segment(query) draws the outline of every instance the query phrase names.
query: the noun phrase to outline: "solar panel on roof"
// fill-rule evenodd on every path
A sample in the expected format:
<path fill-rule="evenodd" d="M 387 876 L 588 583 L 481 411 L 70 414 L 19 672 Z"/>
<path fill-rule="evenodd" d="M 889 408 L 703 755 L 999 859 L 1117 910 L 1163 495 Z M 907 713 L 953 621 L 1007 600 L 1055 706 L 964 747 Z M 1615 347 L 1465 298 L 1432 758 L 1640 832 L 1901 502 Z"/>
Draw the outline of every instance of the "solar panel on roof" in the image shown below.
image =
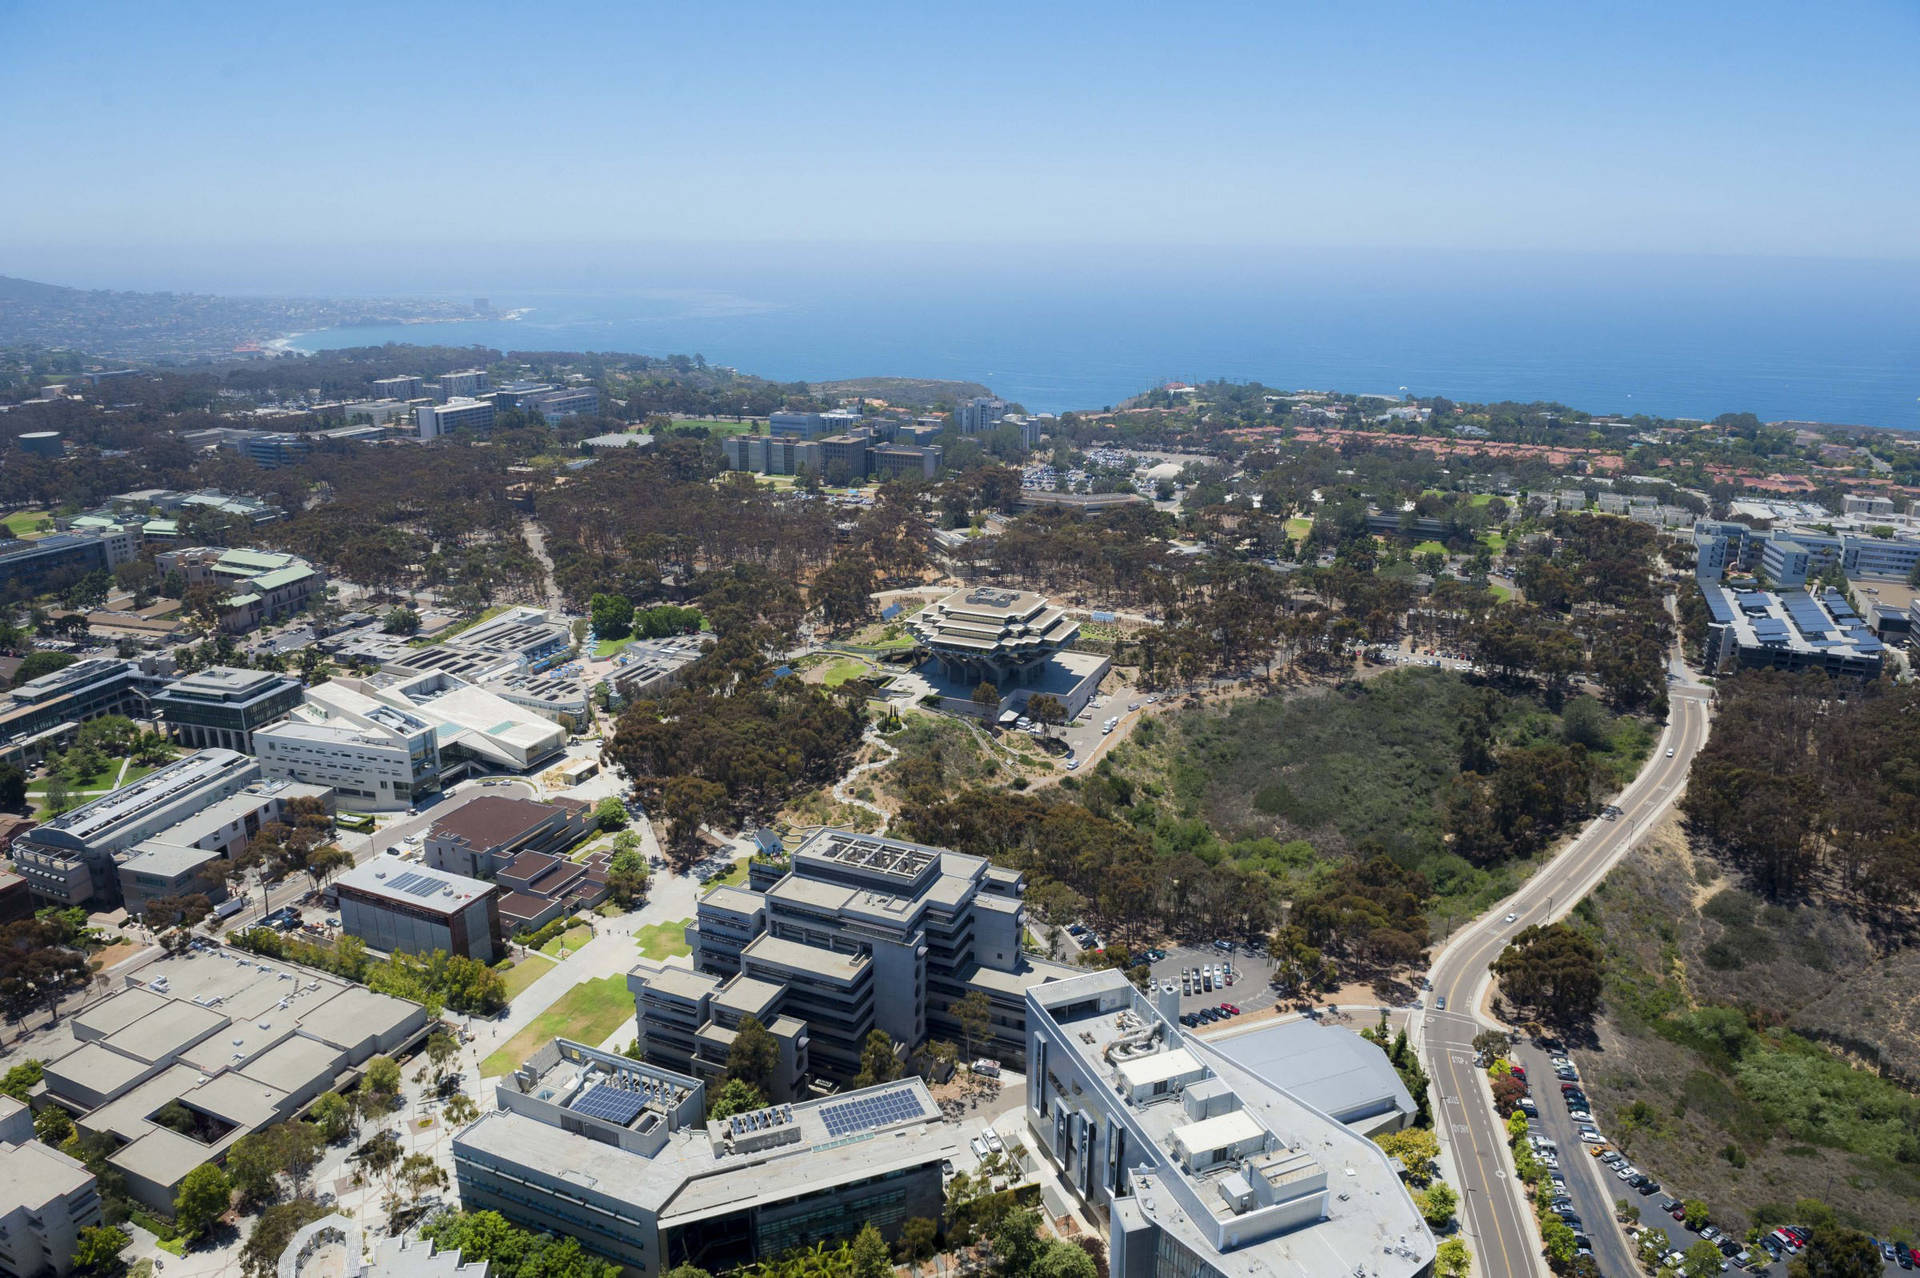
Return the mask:
<path fill-rule="evenodd" d="M 900 1088 L 823 1106 L 820 1112 L 829 1135 L 836 1137 L 886 1126 L 920 1117 L 922 1112 L 918 1098 L 911 1089 Z"/>
<path fill-rule="evenodd" d="M 624 1127 L 630 1123 L 646 1108 L 646 1094 L 604 1084 L 594 1084 L 583 1092 L 571 1107 L 576 1113 L 605 1120 Z"/>

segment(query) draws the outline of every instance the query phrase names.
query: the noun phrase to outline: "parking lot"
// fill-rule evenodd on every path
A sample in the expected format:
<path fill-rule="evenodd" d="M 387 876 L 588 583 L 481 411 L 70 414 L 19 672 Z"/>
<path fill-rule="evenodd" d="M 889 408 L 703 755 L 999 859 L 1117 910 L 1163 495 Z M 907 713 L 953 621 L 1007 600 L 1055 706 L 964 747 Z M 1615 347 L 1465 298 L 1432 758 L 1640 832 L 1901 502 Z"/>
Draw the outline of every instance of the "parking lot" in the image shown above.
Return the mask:
<path fill-rule="evenodd" d="M 1604 1138 L 1596 1120 L 1577 1120 L 1585 1096 L 1576 1069 L 1559 1070 L 1555 1055 L 1528 1043 L 1515 1050 L 1513 1058 L 1527 1070 L 1530 1095 L 1539 1116 L 1530 1119 L 1531 1132 L 1553 1142 L 1567 1206 L 1580 1220 L 1604 1272 L 1637 1273 L 1638 1241 L 1613 1225 L 1613 1203 L 1622 1199 L 1638 1208 L 1642 1227 L 1661 1231 L 1668 1253 L 1682 1253 L 1703 1238 L 1722 1248 L 1722 1269 L 1785 1277 L 1792 1250 L 1780 1244 L 1779 1255 L 1759 1244 L 1747 1245 L 1744 1234 L 1732 1237 L 1720 1233 L 1711 1215 L 1697 1232 L 1671 1214 L 1680 1206 L 1678 1191 L 1661 1182 L 1660 1169 L 1635 1165 L 1629 1156 L 1613 1149 L 1607 1141 L 1582 1140 L 1582 1129 Z M 1635 1188 L 1623 1178 L 1622 1172 L 1642 1172 L 1655 1183 Z M 1908 1268 L 1883 1255 L 1883 1268 L 1890 1276 Z M 1568 1082 L 1577 1089 L 1569 1095 L 1561 1089 Z M 1672 1276 L 1677 1269 L 1663 1267 L 1662 1274 Z M 1743 1253 L 1748 1261 L 1736 1265 Z"/>

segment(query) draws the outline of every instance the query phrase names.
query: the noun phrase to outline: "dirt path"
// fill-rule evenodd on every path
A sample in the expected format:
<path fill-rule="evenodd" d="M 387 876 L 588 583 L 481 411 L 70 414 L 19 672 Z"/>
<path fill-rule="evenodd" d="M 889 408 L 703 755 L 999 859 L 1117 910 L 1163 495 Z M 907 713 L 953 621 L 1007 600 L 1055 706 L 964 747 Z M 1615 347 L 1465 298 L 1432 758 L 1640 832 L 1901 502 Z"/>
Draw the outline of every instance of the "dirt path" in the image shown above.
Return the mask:
<path fill-rule="evenodd" d="M 890 826 L 890 814 L 874 803 L 855 797 L 848 788 L 858 776 L 887 766 L 899 758 L 898 750 L 876 732 L 869 730 L 865 739 L 885 752 L 886 757 L 854 766 L 831 790 L 832 797 L 840 803 L 867 811 L 875 815 L 880 824 L 877 833 L 884 835 Z"/>
<path fill-rule="evenodd" d="M 542 531 L 533 519 L 522 519 L 521 531 L 531 554 L 541 566 L 544 606 L 556 612 L 563 611 L 563 599 L 554 575 L 554 564 L 547 552 Z"/>

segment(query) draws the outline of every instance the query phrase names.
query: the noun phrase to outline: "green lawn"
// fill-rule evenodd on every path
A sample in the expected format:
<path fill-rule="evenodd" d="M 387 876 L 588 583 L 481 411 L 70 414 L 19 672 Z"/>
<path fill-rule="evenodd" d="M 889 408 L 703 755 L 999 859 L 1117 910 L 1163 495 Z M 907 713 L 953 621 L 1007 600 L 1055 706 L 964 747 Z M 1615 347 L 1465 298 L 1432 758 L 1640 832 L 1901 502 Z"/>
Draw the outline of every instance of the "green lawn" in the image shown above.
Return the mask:
<path fill-rule="evenodd" d="M 519 1066 L 542 1046 L 556 1038 L 563 1037 L 595 1047 L 634 1013 L 634 1004 L 623 974 L 578 984 L 481 1063 L 483 1077 L 497 1077 Z"/>
<path fill-rule="evenodd" d="M 753 428 L 753 424 L 748 422 L 738 422 L 728 419 L 676 419 L 672 422 L 675 427 L 705 427 L 714 438 L 718 438 L 749 433 Z"/>
<path fill-rule="evenodd" d="M 540 948 L 540 953 L 551 958 L 559 959 L 563 948 L 569 952 L 577 951 L 592 938 L 592 929 L 585 925 L 579 925 L 568 929 L 559 936 L 553 938 Z"/>
<path fill-rule="evenodd" d="M 1412 546 L 1412 553 L 1419 555 L 1432 553 L 1445 554 L 1447 550 L 1442 543 L 1436 540 L 1429 539 Z"/>
<path fill-rule="evenodd" d="M 1507 545 L 1507 539 L 1503 533 L 1489 530 L 1481 533 L 1481 539 L 1491 553 L 1496 555 L 1504 553 Z"/>
<path fill-rule="evenodd" d="M 1513 594 L 1513 589 L 1489 582 L 1487 589 L 1503 602 L 1512 598 Z"/>
<path fill-rule="evenodd" d="M 51 512 L 42 509 L 22 511 L 6 516 L 3 522 L 11 534 L 16 538 L 23 537 L 38 531 L 38 526 L 41 522 L 52 519 Z"/>
<path fill-rule="evenodd" d="M 624 638 L 597 640 L 593 645 L 592 656 L 598 659 L 603 659 L 614 656 L 631 644 L 636 636 L 630 634 Z"/>
<path fill-rule="evenodd" d="M 1312 527 L 1312 519 L 1304 517 L 1292 517 L 1285 522 L 1285 530 L 1288 537 L 1296 542 L 1305 537 Z"/>
<path fill-rule="evenodd" d="M 751 857 L 742 857 L 735 861 L 732 867 L 724 873 L 709 880 L 702 889 L 703 894 L 723 886 L 738 886 L 746 881 Z"/>
<path fill-rule="evenodd" d="M 691 946 L 685 941 L 684 930 L 694 921 L 690 918 L 645 926 L 636 933 L 636 944 L 646 958 L 662 962 L 670 957 L 691 954 Z"/>
<path fill-rule="evenodd" d="M 823 683 L 828 687 L 837 687 L 851 679 L 862 677 L 870 673 L 869 667 L 863 662 L 850 658 L 837 658 L 827 667 L 823 677 Z"/>
<path fill-rule="evenodd" d="M 538 955 L 526 955 L 505 971 L 506 995 L 509 1002 L 537 980 L 555 967 L 554 963 Z"/>

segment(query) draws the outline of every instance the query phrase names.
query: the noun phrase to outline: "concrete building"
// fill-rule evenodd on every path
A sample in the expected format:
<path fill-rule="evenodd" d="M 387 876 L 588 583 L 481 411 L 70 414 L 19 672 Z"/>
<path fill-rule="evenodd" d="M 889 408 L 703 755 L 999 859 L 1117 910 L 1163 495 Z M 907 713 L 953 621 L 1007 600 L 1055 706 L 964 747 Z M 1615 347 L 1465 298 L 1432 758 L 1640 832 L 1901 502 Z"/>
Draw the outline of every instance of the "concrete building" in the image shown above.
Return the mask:
<path fill-rule="evenodd" d="M 822 475 L 830 483 L 847 483 L 863 479 L 869 474 L 869 457 L 872 447 L 872 440 L 864 434 L 848 434 L 825 436 L 817 442 L 821 450 Z"/>
<path fill-rule="evenodd" d="M 1372 1142 L 1184 1032 L 1173 1018 L 1179 992 L 1166 985 L 1158 1008 L 1119 972 L 1107 969 L 1029 990 L 1026 1116 L 1029 1131 L 1094 1219 L 1107 1227 L 1111 1278 L 1317 1278 L 1364 1273 L 1375 1278 L 1422 1278 L 1432 1272 L 1436 1243 L 1384 1152 Z"/>
<path fill-rule="evenodd" d="M 424 392 L 424 379 L 419 376 L 397 376 L 375 380 L 370 386 L 376 398 L 404 401 L 421 397 Z"/>
<path fill-rule="evenodd" d="M 330 787 L 354 811 L 386 811 L 406 809 L 440 789 L 440 756 L 435 728 L 423 718 L 385 704 L 335 704 L 312 698 L 294 707 L 285 719 L 253 731 L 253 748 L 265 776 Z"/>
<path fill-rule="evenodd" d="M 476 396 L 490 390 L 490 375 L 483 369 L 470 369 L 440 374 L 437 380 L 440 396 L 443 400 L 451 401 L 459 397 Z"/>
<path fill-rule="evenodd" d="M 117 526 L 67 531 L 28 540 L 0 540 L 0 580 L 15 597 L 60 590 L 95 571 L 107 572 L 138 557 L 142 543 L 140 528 Z"/>
<path fill-rule="evenodd" d="M 1828 589 L 1816 595 L 1804 589 L 1769 591 L 1735 591 L 1716 581 L 1698 581 L 1709 615 L 1709 627 L 1703 662 L 1704 671 L 1717 674 L 1739 668 L 1769 668 L 1793 671 L 1809 670 L 1864 679 L 1877 678 L 1885 659 L 1885 645 L 1838 591 Z"/>
<path fill-rule="evenodd" d="M 745 1015 L 757 1017 L 782 1045 L 781 1075 L 774 1088 L 782 1099 L 798 1095 L 808 1074 L 844 1080 L 859 1072 L 861 1048 L 872 1029 L 884 1030 L 903 1053 L 919 1049 L 931 1036 L 961 1044 L 964 1035 L 948 1009 L 961 997 L 977 991 L 987 995 L 992 1009 L 988 1040 L 974 1048 L 1017 1064 L 1025 1048 L 1025 990 L 1074 970 L 1029 959 L 1019 948 L 1024 916 L 1024 878 L 971 856 L 882 837 L 824 828 L 793 852 L 786 870 L 761 891 L 724 887 L 702 896 L 689 937 L 693 970 L 643 961 L 630 972 L 642 1051 L 659 1063 L 711 1080 L 723 1072 L 733 1037 Z"/>
<path fill-rule="evenodd" d="M 721 1273 L 806 1245 L 849 1238 L 869 1222 L 892 1240 L 908 1218 L 939 1219 L 943 1208 L 943 1161 L 964 1157 L 965 1139 L 916 1077 L 803 1104 L 783 1104 L 703 1125 L 704 1086 L 692 1078 L 558 1039 L 497 1086 L 498 1107 L 455 1135 L 453 1154 L 461 1202 L 466 1210 L 494 1210 L 525 1227 L 559 1233 L 647 1278 L 686 1263 Z"/>
<path fill-rule="evenodd" d="M 553 388 L 532 397 L 523 407 L 536 411 L 547 421 L 556 421 L 580 415 L 594 415 L 600 412 L 600 396 L 598 390 L 590 387 Z"/>
<path fill-rule="evenodd" d="M 527 772 L 559 753 L 568 741 L 567 729 L 446 672 L 409 670 L 401 667 L 362 677 L 338 676 L 307 690 L 307 704 L 330 715 L 341 714 L 367 719 L 383 704 L 432 726 L 440 758 L 442 783 L 451 779 L 448 774 L 465 764 L 479 771 Z"/>
<path fill-rule="evenodd" d="M 83 1133 L 108 1135 L 118 1146 L 107 1160 L 124 1176 L 127 1194 L 150 1209 L 169 1216 L 182 1179 L 198 1165 L 223 1162 L 234 1142 L 254 1131 L 294 1117 L 330 1089 L 352 1087 L 359 1067 L 376 1054 L 398 1052 L 427 1033 L 425 1008 L 320 973 L 222 948 L 188 957 L 162 958 L 142 968 L 129 987 L 87 1008 L 47 1032 L 35 1051 L 46 1056 L 44 1101 L 65 1108 Z"/>
<path fill-rule="evenodd" d="M 238 856 L 262 827 L 275 822 L 294 824 L 301 806 L 319 805 L 330 817 L 333 811 L 332 792 L 326 788 L 282 780 L 257 780 L 236 793 L 206 806 L 115 857 L 123 907 L 132 915 L 144 914 L 151 899 L 203 892 L 216 904 L 229 894 L 215 863 Z"/>
<path fill-rule="evenodd" d="M 1265 1082 L 1365 1136 L 1402 1129 L 1413 1123 L 1419 1108 L 1384 1051 L 1374 1043 L 1351 1031 L 1309 1019 L 1275 1023 L 1212 1041 L 1219 1053 Z"/>
<path fill-rule="evenodd" d="M 1894 501 L 1886 497 L 1874 495 L 1846 495 L 1843 500 L 1843 510 L 1845 514 L 1868 516 L 1889 516 L 1895 514 L 1896 508 Z"/>
<path fill-rule="evenodd" d="M 434 821 L 424 835 L 423 861 L 435 869 L 478 878 L 492 878 L 513 861 L 527 853 L 561 853 L 592 832 L 592 807 L 578 799 L 561 799 L 550 802 L 485 794 L 467 801 Z"/>
<path fill-rule="evenodd" d="M 490 431 L 496 421 L 496 409 L 491 401 L 462 397 L 455 397 L 440 405 L 421 405 L 416 411 L 417 436 L 422 440 L 431 440 L 461 429 L 482 432 Z"/>
<path fill-rule="evenodd" d="M 990 587 L 977 587 L 956 592 L 924 608 L 909 620 L 909 630 L 927 646 L 949 679 L 969 686 L 988 681 L 1004 692 L 1032 679 L 1045 662 L 1074 645 L 1079 633 L 1078 624 L 1044 597 L 1034 593 Z"/>
<path fill-rule="evenodd" d="M 150 709 L 172 739 L 193 749 L 215 747 L 255 754 L 253 735 L 255 730 L 283 717 L 302 701 L 303 686 L 298 679 L 275 672 L 216 666 L 178 679 L 149 698 Z"/>
<path fill-rule="evenodd" d="M 491 964 L 504 954 L 498 906 L 499 890 L 493 884 L 387 857 L 377 857 L 342 874 L 331 887 L 338 897 L 342 931 L 385 953 L 427 954 L 438 951 Z"/>
<path fill-rule="evenodd" d="M 1009 412 L 1010 406 L 1004 401 L 992 396 L 978 396 L 970 399 L 959 405 L 955 415 L 955 424 L 961 435 L 976 435 L 990 432 L 998 427 L 1002 418 Z"/>
<path fill-rule="evenodd" d="M 42 1274 L 66 1275 L 73 1270 L 73 1258 L 80 1229 L 102 1225 L 101 1201 L 95 1177 L 81 1162 L 34 1139 L 31 1118 L 23 1104 L 10 1098 L 0 1097 L 10 1118 L 26 1118 L 24 1135 L 16 1132 L 0 1143 L 0 1278 L 38 1278 Z"/>
<path fill-rule="evenodd" d="M 230 633 L 246 633 L 258 626 L 297 613 L 325 594 L 326 577 L 301 557 L 279 552 L 200 546 L 164 552 L 154 558 L 160 572 L 180 571 L 190 585 L 206 583 L 230 592 L 224 598 L 220 625 Z"/>
<path fill-rule="evenodd" d="M 35 896 L 44 902 L 64 906 L 84 905 L 93 910 L 113 908 L 120 900 L 117 856 L 258 781 L 260 771 L 254 760 L 230 750 L 202 750 L 168 764 L 122 788 L 42 823 L 15 843 L 13 854 L 17 869 L 28 881 Z"/>
<path fill-rule="evenodd" d="M 495 882 L 503 891 L 498 906 L 504 933 L 536 930 L 561 917 L 595 907 L 608 898 L 611 854 L 601 851 L 580 862 L 545 853 L 529 851 L 522 853 L 496 871 Z"/>
<path fill-rule="evenodd" d="M 0 699 L 0 759 L 21 765 L 41 761 L 47 749 L 68 742 L 80 723 L 111 714 L 145 719 L 150 697 L 165 687 L 175 666 L 171 657 L 148 657 L 137 662 L 110 658 L 87 658 L 17 686 Z"/>
<path fill-rule="evenodd" d="M 729 469 L 772 475 L 796 475 L 805 470 L 817 476 L 824 473 L 823 449 L 819 442 L 797 438 L 749 435 L 729 437 L 721 442 Z"/>
<path fill-rule="evenodd" d="M 902 445 L 887 445 L 869 449 L 869 469 L 871 474 L 882 479 L 912 478 L 931 480 L 938 477 L 942 465 L 943 449 L 937 445 L 921 447 Z"/>
<path fill-rule="evenodd" d="M 863 424 L 863 417 L 857 412 L 835 410 L 824 412 L 774 411 L 769 415 L 768 432 L 769 436 L 785 436 L 806 440 L 817 440 L 829 435 L 849 432 Z"/>

